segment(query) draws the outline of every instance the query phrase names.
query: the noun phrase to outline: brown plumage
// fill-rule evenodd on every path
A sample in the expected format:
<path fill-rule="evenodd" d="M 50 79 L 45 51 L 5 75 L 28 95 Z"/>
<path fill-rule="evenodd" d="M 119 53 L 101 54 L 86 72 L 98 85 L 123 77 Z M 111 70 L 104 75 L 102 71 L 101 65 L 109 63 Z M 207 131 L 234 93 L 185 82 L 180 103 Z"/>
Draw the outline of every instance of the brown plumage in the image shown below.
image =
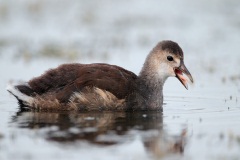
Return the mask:
<path fill-rule="evenodd" d="M 72 94 L 73 93 L 81 90 L 87 86 L 92 87 L 96 87 L 110 92 L 114 94 L 117 98 L 122 99 L 126 97 L 127 93 L 133 89 L 134 85 L 134 81 L 137 77 L 135 74 L 120 67 L 112 65 L 104 64 L 64 64 L 55 69 L 50 70 L 41 76 L 33 79 L 28 82 L 31 87 L 37 94 L 41 95 L 47 92 L 53 92 L 56 94 L 56 98 L 61 102 L 67 102 Z"/>
<path fill-rule="evenodd" d="M 118 66 L 100 63 L 92 64 L 80 64 L 76 63 L 72 64 L 64 64 L 54 69 L 51 69 L 39 77 L 34 78 L 25 84 L 11 85 L 8 87 L 8 91 L 16 97 L 21 105 L 30 109 L 47 110 L 84 110 L 88 111 L 93 110 L 158 110 L 162 108 L 163 97 L 162 94 L 162 88 L 165 81 L 169 76 L 177 76 L 182 83 L 186 86 L 185 79 L 181 76 L 184 72 L 192 81 L 192 78 L 183 63 L 183 54 L 182 50 L 177 43 L 170 41 L 162 41 L 150 52 L 138 77 L 132 72 Z M 169 57 L 170 55 L 174 60 L 172 63 Z"/>

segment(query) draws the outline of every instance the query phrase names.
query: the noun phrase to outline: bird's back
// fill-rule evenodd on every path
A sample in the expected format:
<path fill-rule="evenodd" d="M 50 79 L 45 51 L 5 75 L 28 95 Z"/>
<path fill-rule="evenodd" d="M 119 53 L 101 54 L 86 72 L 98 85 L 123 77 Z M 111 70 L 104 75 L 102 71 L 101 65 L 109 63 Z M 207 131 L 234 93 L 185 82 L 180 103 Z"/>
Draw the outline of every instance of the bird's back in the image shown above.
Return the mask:
<path fill-rule="evenodd" d="M 54 101 L 58 100 L 59 104 L 63 103 L 66 104 L 73 101 L 73 97 L 77 98 L 76 97 L 76 93 L 89 95 L 84 97 L 93 100 L 96 93 L 101 96 L 106 97 L 108 96 L 108 99 L 123 100 L 136 89 L 136 82 L 137 77 L 134 73 L 124 69 L 118 66 L 106 64 L 99 63 L 93 64 L 80 64 L 76 63 L 74 64 L 65 64 L 53 69 L 48 70 L 47 72 L 40 76 L 32 79 L 28 83 L 15 86 L 13 87 L 21 93 L 35 99 L 37 98 L 46 102 L 49 100 Z M 20 102 L 23 101 L 20 96 L 14 94 Z M 95 99 L 99 99 L 99 97 L 95 97 Z"/>

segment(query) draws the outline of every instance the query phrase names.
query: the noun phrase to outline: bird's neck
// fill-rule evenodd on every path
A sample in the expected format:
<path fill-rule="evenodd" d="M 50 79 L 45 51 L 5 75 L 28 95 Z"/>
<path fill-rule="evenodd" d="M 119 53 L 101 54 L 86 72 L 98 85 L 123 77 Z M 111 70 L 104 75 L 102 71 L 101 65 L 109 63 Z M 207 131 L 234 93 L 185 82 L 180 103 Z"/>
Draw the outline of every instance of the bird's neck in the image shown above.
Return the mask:
<path fill-rule="evenodd" d="M 160 73 L 165 73 L 160 71 L 162 70 L 156 70 L 156 68 L 153 68 L 152 64 L 145 62 L 145 63 L 138 77 L 140 78 L 138 80 L 139 92 L 143 97 L 148 108 L 154 109 L 159 108 L 161 108 L 163 103 L 163 86 L 167 78 L 168 77 L 163 74 Z"/>
<path fill-rule="evenodd" d="M 160 98 L 157 98 L 162 96 L 162 94 L 163 86 L 165 82 L 165 78 L 158 78 L 154 76 L 156 75 L 147 75 L 141 72 L 141 74 L 139 76 L 139 82 L 140 90 L 142 94 L 143 95 L 147 97 L 149 98 L 147 99 L 151 99 L 156 100 Z"/>

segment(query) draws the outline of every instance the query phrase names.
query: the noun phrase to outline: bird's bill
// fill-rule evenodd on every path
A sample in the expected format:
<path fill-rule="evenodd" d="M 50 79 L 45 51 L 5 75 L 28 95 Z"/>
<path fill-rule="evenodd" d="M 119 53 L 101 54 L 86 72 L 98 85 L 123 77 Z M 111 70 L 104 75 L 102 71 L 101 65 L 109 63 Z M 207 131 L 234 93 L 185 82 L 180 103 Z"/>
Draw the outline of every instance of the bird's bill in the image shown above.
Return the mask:
<path fill-rule="evenodd" d="M 188 79 L 192 82 L 193 84 L 193 78 L 192 76 L 184 64 L 183 61 L 182 61 L 180 66 L 174 70 L 176 75 L 176 76 L 179 80 L 184 86 L 187 90 L 188 89 Z M 184 74 L 189 78 L 187 79 L 186 76 L 185 78 L 183 74 Z"/>

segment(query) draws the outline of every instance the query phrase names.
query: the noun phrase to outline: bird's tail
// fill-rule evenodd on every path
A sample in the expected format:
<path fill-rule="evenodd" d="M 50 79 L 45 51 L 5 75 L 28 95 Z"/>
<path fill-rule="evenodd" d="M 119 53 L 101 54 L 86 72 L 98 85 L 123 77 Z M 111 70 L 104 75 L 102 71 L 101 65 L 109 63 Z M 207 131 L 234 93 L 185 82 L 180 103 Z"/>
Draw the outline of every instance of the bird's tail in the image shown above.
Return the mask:
<path fill-rule="evenodd" d="M 6 88 L 8 92 L 9 92 L 14 96 L 16 97 L 18 101 L 20 106 L 30 106 L 32 105 L 34 100 L 33 93 L 34 93 L 30 86 L 26 83 L 20 83 L 12 84 L 14 83 L 9 83 Z"/>

